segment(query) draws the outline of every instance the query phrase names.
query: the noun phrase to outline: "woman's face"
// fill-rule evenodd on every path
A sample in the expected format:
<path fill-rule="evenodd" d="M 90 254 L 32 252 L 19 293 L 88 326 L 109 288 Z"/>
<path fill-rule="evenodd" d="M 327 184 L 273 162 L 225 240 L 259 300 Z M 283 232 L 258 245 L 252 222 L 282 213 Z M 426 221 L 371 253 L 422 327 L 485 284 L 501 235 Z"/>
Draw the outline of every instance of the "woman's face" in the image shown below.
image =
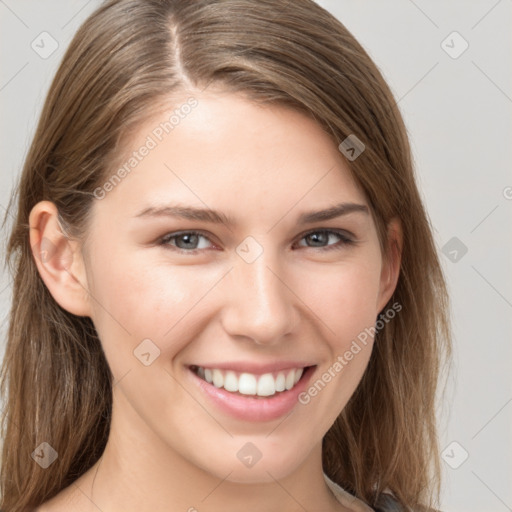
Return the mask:
<path fill-rule="evenodd" d="M 235 94 L 195 92 L 191 108 L 182 108 L 169 130 L 169 111 L 139 129 L 128 155 L 126 169 L 99 191 L 94 202 L 88 239 L 84 249 L 91 313 L 114 377 L 114 412 L 111 435 L 130 440 L 157 457 L 185 461 L 223 479 L 241 482 L 261 482 L 286 476 L 320 450 L 322 438 L 356 389 L 369 360 L 373 341 L 368 332 L 393 291 L 390 275 L 382 260 L 377 234 L 365 197 L 352 178 L 337 147 L 313 120 L 295 111 L 275 106 L 260 107 Z M 189 94 L 177 104 L 185 105 Z"/>

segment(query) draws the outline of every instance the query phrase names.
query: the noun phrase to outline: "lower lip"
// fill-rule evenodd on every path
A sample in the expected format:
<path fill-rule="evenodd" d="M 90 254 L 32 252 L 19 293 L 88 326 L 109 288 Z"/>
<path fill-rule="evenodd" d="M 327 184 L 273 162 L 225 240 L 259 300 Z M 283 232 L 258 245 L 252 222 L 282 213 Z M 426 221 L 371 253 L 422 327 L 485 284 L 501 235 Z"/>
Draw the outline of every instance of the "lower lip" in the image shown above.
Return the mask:
<path fill-rule="evenodd" d="M 294 387 L 290 390 L 277 393 L 269 397 L 263 397 L 247 396 L 231 393 L 222 388 L 218 388 L 202 379 L 191 370 L 187 368 L 188 373 L 192 376 L 193 380 L 212 403 L 223 412 L 240 420 L 256 422 L 261 422 L 274 420 L 290 413 L 298 403 L 298 397 L 306 388 L 313 372 L 316 367 L 308 367 L 304 372 L 302 377 Z"/>

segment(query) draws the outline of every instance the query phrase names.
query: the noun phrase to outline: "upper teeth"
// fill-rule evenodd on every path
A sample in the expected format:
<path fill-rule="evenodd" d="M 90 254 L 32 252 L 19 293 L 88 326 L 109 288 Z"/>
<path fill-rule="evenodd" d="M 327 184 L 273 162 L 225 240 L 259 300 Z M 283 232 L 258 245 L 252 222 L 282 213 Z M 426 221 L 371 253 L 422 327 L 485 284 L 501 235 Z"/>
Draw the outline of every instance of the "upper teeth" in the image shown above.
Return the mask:
<path fill-rule="evenodd" d="M 208 382 L 221 389 L 221 387 L 230 392 L 238 392 L 245 395 L 270 396 L 282 391 L 292 389 L 302 376 L 304 368 L 297 368 L 278 372 L 275 374 L 269 373 L 258 375 L 247 373 L 238 374 L 233 371 L 229 371 L 218 369 L 213 369 L 198 367 L 197 371 L 198 375 Z"/>

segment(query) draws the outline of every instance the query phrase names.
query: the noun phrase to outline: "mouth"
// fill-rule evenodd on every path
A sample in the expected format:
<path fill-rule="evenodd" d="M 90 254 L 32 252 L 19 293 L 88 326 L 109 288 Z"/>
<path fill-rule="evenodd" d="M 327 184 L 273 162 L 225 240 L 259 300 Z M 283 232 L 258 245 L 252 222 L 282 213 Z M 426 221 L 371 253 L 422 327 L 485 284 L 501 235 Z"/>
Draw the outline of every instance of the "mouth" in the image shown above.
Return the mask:
<path fill-rule="evenodd" d="M 187 365 L 187 373 L 193 386 L 197 387 L 208 408 L 208 403 L 219 413 L 243 422 L 266 422 L 276 420 L 289 414 L 300 405 L 298 397 L 307 388 L 309 381 L 313 378 L 317 365 L 307 366 L 298 363 L 284 364 L 262 366 L 253 366 L 249 364 L 227 364 L 222 368 L 211 366 Z"/>
<path fill-rule="evenodd" d="M 281 394 L 283 392 L 292 390 L 299 382 L 310 367 L 303 367 L 289 368 L 284 370 L 259 374 L 214 368 L 207 368 L 200 366 L 193 365 L 189 367 L 191 371 L 201 379 L 217 388 L 221 388 L 230 393 L 250 397 L 268 397 Z"/>

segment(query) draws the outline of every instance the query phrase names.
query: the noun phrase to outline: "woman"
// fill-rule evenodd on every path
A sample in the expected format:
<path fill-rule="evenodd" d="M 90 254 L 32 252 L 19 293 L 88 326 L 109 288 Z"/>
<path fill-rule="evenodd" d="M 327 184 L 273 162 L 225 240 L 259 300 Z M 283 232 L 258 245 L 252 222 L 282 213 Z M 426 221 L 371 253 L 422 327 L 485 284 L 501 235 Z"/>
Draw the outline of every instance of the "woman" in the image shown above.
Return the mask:
<path fill-rule="evenodd" d="M 14 279 L 14 298 L 1 382 L 5 401 L 1 485 L 3 511 L 168 510 L 425 510 L 437 505 L 440 469 L 435 420 L 435 397 L 440 366 L 450 351 L 446 290 L 427 217 L 416 186 L 405 127 L 392 95 L 375 65 L 343 25 L 311 0 L 200 0 L 109 0 L 87 19 L 72 41 L 51 87 L 20 180 L 16 221 L 7 248 Z"/>

